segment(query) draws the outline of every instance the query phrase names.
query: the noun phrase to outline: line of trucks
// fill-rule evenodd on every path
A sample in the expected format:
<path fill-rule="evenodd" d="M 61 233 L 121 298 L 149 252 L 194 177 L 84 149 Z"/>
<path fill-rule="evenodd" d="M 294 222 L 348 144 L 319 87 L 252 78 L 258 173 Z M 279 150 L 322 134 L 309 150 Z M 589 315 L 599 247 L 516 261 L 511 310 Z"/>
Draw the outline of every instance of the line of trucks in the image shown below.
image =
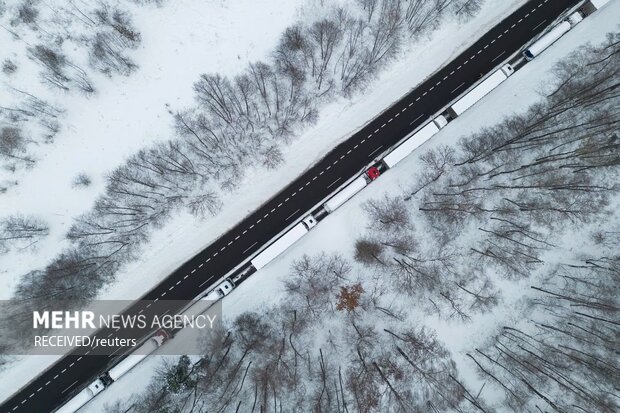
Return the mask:
<path fill-rule="evenodd" d="M 515 70 L 511 64 L 506 63 L 472 87 L 449 106 L 445 111 L 431 119 L 423 126 L 415 130 L 404 138 L 396 147 L 362 171 L 360 175 L 342 185 L 314 210 L 303 217 L 300 221 L 277 236 L 246 263 L 214 287 L 199 295 L 198 299 L 216 301 L 231 293 L 236 286 L 251 274 L 263 268 L 300 239 L 329 214 L 333 212 L 387 170 L 396 165 L 450 122 L 462 114 L 512 75 Z M 58 413 L 74 413 L 107 387 L 121 377 L 167 341 L 171 336 L 167 331 L 159 330 L 137 349 L 81 391 L 55 412 Z M 584 12 L 578 9 L 523 50 L 523 55 L 528 62 L 544 51 L 585 17 Z M 592 0 L 586 4 L 593 11 L 599 8 L 610 0 Z"/>

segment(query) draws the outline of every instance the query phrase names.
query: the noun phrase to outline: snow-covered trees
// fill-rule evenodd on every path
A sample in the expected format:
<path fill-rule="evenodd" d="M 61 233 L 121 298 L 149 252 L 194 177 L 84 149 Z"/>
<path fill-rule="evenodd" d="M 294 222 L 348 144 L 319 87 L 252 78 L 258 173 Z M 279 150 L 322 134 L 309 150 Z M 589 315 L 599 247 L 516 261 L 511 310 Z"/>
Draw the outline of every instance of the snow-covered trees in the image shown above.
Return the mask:
<path fill-rule="evenodd" d="M 364 290 L 362 283 L 351 279 L 350 267 L 342 257 L 320 254 L 316 256 L 306 256 L 295 262 L 291 269 L 292 282 L 286 286 L 288 299 L 274 307 L 240 315 L 228 326 L 207 332 L 204 339 L 204 356 L 190 361 L 186 356 L 164 364 L 146 392 L 134 399 L 111 407 L 110 411 L 119 412 L 129 408 L 135 412 L 158 411 L 268 411 L 297 412 L 301 411 L 412 412 L 427 412 L 430 405 L 436 411 L 444 411 L 449 408 L 467 412 L 466 391 L 462 388 L 450 355 L 431 331 L 408 324 L 401 315 L 405 312 L 385 302 L 382 308 Z M 356 305 L 348 311 L 339 311 L 337 307 L 343 290 L 351 293 Z M 317 289 L 312 283 L 327 278 Z M 322 305 L 307 305 L 303 302 Z"/>

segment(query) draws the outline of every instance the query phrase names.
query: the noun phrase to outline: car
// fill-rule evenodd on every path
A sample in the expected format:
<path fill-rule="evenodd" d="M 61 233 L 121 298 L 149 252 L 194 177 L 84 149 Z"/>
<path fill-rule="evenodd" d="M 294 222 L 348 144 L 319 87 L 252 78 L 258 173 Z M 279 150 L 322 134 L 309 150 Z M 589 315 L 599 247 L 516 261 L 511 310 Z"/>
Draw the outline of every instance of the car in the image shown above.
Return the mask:
<path fill-rule="evenodd" d="M 209 292 L 203 297 L 202 296 L 201 300 L 217 301 L 230 293 L 235 287 L 233 283 L 230 279 L 226 279 Z"/>

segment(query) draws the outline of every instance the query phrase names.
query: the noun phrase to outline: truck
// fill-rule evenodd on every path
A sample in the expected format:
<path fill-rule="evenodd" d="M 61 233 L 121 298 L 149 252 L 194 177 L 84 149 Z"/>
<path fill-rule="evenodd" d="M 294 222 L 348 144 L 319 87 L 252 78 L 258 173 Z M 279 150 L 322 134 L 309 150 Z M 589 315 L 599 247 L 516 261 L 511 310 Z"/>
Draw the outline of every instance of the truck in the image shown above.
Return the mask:
<path fill-rule="evenodd" d="M 116 365 L 109 370 L 106 374 L 112 381 L 116 381 L 139 363 L 150 354 L 160 347 L 164 342 L 168 340 L 169 336 L 167 332 L 163 330 L 159 330 L 138 348 Z"/>
<path fill-rule="evenodd" d="M 230 293 L 235 287 L 235 283 L 231 279 L 227 278 L 219 284 L 214 288 L 205 294 L 206 295 L 200 299 L 202 300 L 217 301 Z"/>
<path fill-rule="evenodd" d="M 567 21 L 564 21 L 545 34 L 527 48 L 523 53 L 524 57 L 529 61 L 533 60 L 537 56 L 549 47 L 561 37 L 571 29 L 571 23 Z"/>
<path fill-rule="evenodd" d="M 102 379 L 98 377 L 98 379 L 94 381 L 85 388 L 83 389 L 58 409 L 57 409 L 55 413 L 73 413 L 77 411 L 97 395 L 105 389 L 106 385 Z"/>
<path fill-rule="evenodd" d="M 448 115 L 452 118 L 459 116 L 508 78 L 514 72 L 514 68 L 509 64 L 505 64 L 501 68 L 494 72 L 460 98 L 452 105 L 447 110 Z"/>
<path fill-rule="evenodd" d="M 300 222 L 294 226 L 283 235 L 253 258 L 250 262 L 255 269 L 259 270 L 264 267 L 270 262 L 292 245 L 304 235 L 308 232 L 308 229 L 303 222 Z"/>
<path fill-rule="evenodd" d="M 411 153 L 418 147 L 439 131 L 439 129 L 433 120 L 420 129 L 405 139 L 407 139 L 382 159 L 387 168 L 392 168 L 399 162 Z"/>
<path fill-rule="evenodd" d="M 329 213 L 331 213 L 343 204 L 357 193 L 367 186 L 368 182 L 365 176 L 360 176 L 354 180 L 339 191 L 332 197 L 328 201 L 323 204 L 324 209 Z"/>

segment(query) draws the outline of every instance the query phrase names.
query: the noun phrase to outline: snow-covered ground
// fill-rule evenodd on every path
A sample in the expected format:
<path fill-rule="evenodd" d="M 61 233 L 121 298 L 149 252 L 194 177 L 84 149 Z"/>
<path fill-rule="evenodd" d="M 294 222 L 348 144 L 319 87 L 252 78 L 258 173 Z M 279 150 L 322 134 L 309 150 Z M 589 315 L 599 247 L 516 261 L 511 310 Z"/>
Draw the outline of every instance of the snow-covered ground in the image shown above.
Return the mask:
<path fill-rule="evenodd" d="M 418 170 L 419 165 L 418 156 L 426 150 L 436 145 L 450 144 L 460 137 L 483 127 L 496 123 L 501 117 L 526 108 L 539 98 L 538 92 L 543 89 L 550 76 L 549 70 L 554 63 L 568 54 L 578 46 L 589 42 L 596 43 L 603 41 L 606 32 L 617 30 L 617 23 L 620 19 L 620 1 L 615 1 L 580 24 L 534 61 L 525 66 L 479 104 L 444 129 L 395 168 L 389 171 L 329 217 L 306 236 L 268 266 L 248 279 L 223 301 L 224 316 L 232 319 L 243 312 L 276 302 L 281 299 L 283 293 L 282 280 L 288 274 L 291 263 L 305 253 L 313 254 L 321 251 L 342 253 L 345 257 L 352 257 L 352 250 L 343 250 L 343 246 L 353 246 L 353 241 L 365 230 L 359 224 L 366 221 L 360 206 L 366 201 L 378 197 L 384 193 L 397 193 L 411 185 L 410 179 Z M 465 352 L 491 335 L 497 325 L 513 324 L 512 318 L 520 304 L 521 294 L 504 294 L 504 301 L 491 313 L 474 317 L 470 323 L 460 324 L 427 317 L 418 319 L 437 331 L 439 337 L 451 352 L 461 374 L 473 389 L 478 380 L 465 361 Z M 104 405 L 118 399 L 125 399 L 146 386 L 161 358 L 152 356 L 88 405 L 85 411 L 100 412 Z M 522 291 L 522 284 L 506 282 L 499 286 L 504 290 Z"/>
<path fill-rule="evenodd" d="M 74 218 L 88 209 L 103 186 L 105 174 L 146 143 L 165 138 L 171 132 L 171 118 L 168 111 L 188 106 L 192 98 L 191 84 L 203 71 L 236 73 L 250 61 L 262 58 L 272 49 L 282 29 L 305 10 L 296 8 L 304 5 L 311 9 L 311 0 L 295 2 L 211 2 L 206 9 L 196 0 L 166 3 L 160 8 L 150 7 L 133 10 L 135 26 L 142 32 L 143 44 L 134 57 L 141 69 L 128 78 L 116 79 L 100 86 L 96 96 L 89 98 L 77 96 L 66 116 L 65 128 L 35 167 L 24 176 L 19 186 L 3 196 L 5 201 L 0 204 L 0 217 L 12 212 L 34 213 L 50 222 L 52 231 L 33 254 L 10 253 L 0 257 L 1 298 L 8 298 L 19 275 L 43 266 L 65 246 L 64 235 Z M 222 211 L 216 220 L 200 221 L 188 214 L 180 214 L 155 233 L 139 260 L 127 266 L 118 276 L 118 281 L 102 294 L 101 298 L 132 299 L 142 295 L 177 267 L 275 193 L 341 141 L 473 42 L 497 22 L 521 5 L 525 0 L 489 1 L 475 18 L 464 24 L 453 21 L 446 22 L 432 37 L 408 50 L 370 85 L 362 97 L 334 102 L 324 109 L 317 125 L 307 131 L 290 147 L 285 149 L 285 164 L 276 171 L 263 171 L 259 174 L 249 174 L 236 193 L 223 200 L 225 205 L 236 205 Z M 5 373 L 14 375 L 11 384 L 0 380 L 0 399 L 7 396 L 55 359 L 51 357 L 32 357 L 13 364 Z M 81 171 L 87 172 L 95 181 L 89 189 L 79 191 L 71 188 L 71 180 Z M 184 24 L 171 25 L 170 21 Z"/>

